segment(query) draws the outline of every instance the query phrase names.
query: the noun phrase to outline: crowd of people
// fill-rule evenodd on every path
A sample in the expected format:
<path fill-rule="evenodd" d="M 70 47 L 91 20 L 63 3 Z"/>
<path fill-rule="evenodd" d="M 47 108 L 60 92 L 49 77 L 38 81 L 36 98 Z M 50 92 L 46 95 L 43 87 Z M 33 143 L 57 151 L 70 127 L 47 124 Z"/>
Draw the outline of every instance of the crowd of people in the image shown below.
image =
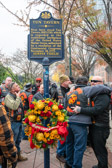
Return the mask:
<path fill-rule="evenodd" d="M 87 143 L 88 138 L 92 148 L 99 163 L 91 168 L 108 168 L 108 153 L 106 147 L 106 142 L 108 137 L 110 133 L 109 118 L 109 109 L 111 96 L 111 88 L 104 85 L 102 77 L 94 75 L 88 86 L 88 78 L 83 76 L 78 77 L 75 81 L 73 77 L 62 74 L 59 79 L 60 86 L 58 87 L 55 83 L 51 84 L 49 81 L 49 97 L 63 104 L 65 109 L 66 109 L 69 117 L 68 135 L 66 140 L 63 145 L 58 142 L 57 145 L 56 157 L 60 162 L 64 163 L 64 168 L 82 168 L 82 162 L 84 153 L 86 149 Z M 22 155 L 20 146 L 21 140 L 28 140 L 28 138 L 24 132 L 25 127 L 22 123 L 25 114 L 33 100 L 42 100 L 44 97 L 44 85 L 41 78 L 36 78 L 36 82 L 33 86 L 31 83 L 27 83 L 22 90 L 16 82 L 13 82 L 11 77 L 7 77 L 0 87 L 0 168 L 17 168 L 17 161 L 26 161 L 28 158 Z"/>

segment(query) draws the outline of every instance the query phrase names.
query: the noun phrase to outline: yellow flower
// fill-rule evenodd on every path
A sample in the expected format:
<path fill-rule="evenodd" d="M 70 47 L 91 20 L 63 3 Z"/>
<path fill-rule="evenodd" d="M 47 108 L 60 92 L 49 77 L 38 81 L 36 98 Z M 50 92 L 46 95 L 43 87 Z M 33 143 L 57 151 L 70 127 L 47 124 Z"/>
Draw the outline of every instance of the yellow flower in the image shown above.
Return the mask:
<path fill-rule="evenodd" d="M 37 114 L 41 114 L 41 110 L 39 110 L 38 109 Z"/>
<path fill-rule="evenodd" d="M 44 102 L 37 102 L 37 105 L 39 110 L 43 110 L 43 109 L 45 106 Z"/>
<path fill-rule="evenodd" d="M 38 112 L 35 108 L 34 113 L 34 114 L 38 114 Z"/>
<path fill-rule="evenodd" d="M 47 143 L 47 139 L 45 138 L 43 138 L 43 142 L 46 143 Z"/>
<path fill-rule="evenodd" d="M 38 123 L 41 122 L 40 118 L 38 116 L 36 119 L 36 123 L 37 121 Z"/>
<path fill-rule="evenodd" d="M 51 107 L 48 107 L 48 111 L 52 110 L 51 109 Z"/>
<path fill-rule="evenodd" d="M 57 115 L 61 115 L 61 111 L 59 110 L 54 113 Z"/>
<path fill-rule="evenodd" d="M 51 126 L 49 125 L 51 124 L 47 124 L 47 127 Z"/>
<path fill-rule="evenodd" d="M 48 111 L 48 106 L 46 106 L 45 109 L 45 111 Z"/>
<path fill-rule="evenodd" d="M 65 114 L 63 112 L 62 115 L 63 116 L 65 117 Z"/>
<path fill-rule="evenodd" d="M 28 118 L 30 122 L 35 122 L 36 120 L 36 116 L 34 115 L 29 115 Z"/>
<path fill-rule="evenodd" d="M 32 130 L 32 127 L 30 125 L 29 127 L 29 131 L 31 134 Z"/>
<path fill-rule="evenodd" d="M 64 121 L 64 117 L 65 116 L 61 115 L 59 116 L 58 117 L 58 121 L 63 122 Z"/>
<path fill-rule="evenodd" d="M 55 135 L 59 133 L 58 132 L 57 129 L 55 129 L 51 131 L 51 134 Z"/>
<path fill-rule="evenodd" d="M 54 135 L 51 134 L 50 137 L 50 139 L 54 139 Z"/>
<path fill-rule="evenodd" d="M 50 134 L 46 132 L 44 132 L 45 139 L 46 138 L 48 138 Z"/>
<path fill-rule="evenodd" d="M 57 105 L 53 105 L 52 108 L 53 111 L 57 111 L 58 110 L 58 106 Z"/>
<path fill-rule="evenodd" d="M 34 110 L 32 110 L 28 112 L 31 114 L 34 114 Z"/>
<path fill-rule="evenodd" d="M 34 101 L 33 100 L 32 104 L 36 105 L 36 102 Z"/>
<path fill-rule="evenodd" d="M 29 143 L 31 139 L 29 136 L 28 139 Z"/>
<path fill-rule="evenodd" d="M 44 134 L 42 133 L 37 133 L 36 136 L 37 141 L 42 141 L 44 137 Z"/>
<path fill-rule="evenodd" d="M 38 150 L 40 147 L 39 145 L 35 145 L 35 146 Z"/>
<path fill-rule="evenodd" d="M 47 100 L 45 100 L 45 103 L 48 104 L 50 102 Z"/>

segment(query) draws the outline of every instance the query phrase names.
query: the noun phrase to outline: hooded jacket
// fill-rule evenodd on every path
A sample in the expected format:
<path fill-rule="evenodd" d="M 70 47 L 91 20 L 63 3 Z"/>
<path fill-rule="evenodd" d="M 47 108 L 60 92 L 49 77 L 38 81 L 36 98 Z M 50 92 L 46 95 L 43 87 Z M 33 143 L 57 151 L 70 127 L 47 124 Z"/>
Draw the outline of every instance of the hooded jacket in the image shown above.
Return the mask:
<path fill-rule="evenodd" d="M 91 102 L 92 101 L 94 102 L 94 106 L 92 108 L 91 106 L 87 107 L 81 107 L 81 109 L 80 114 L 84 114 L 89 116 L 93 116 L 94 118 L 94 124 L 98 126 L 105 127 L 109 127 L 109 111 L 110 99 L 110 95 L 112 90 L 108 87 L 103 85 L 95 85 L 97 86 L 92 86 L 88 87 L 90 86 L 84 88 L 84 93 L 86 96 L 91 98 Z"/>

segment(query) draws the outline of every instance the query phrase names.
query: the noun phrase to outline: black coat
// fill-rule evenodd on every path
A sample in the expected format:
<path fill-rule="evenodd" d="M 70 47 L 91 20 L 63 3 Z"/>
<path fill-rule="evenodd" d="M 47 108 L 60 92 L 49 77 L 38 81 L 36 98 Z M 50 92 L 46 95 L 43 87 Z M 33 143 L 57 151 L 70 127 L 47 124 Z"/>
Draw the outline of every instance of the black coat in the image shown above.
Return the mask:
<path fill-rule="evenodd" d="M 109 126 L 109 113 L 110 97 L 110 93 L 111 91 L 109 89 L 102 86 L 98 86 L 100 91 L 101 88 L 101 92 L 98 93 L 100 94 L 96 94 L 93 96 L 91 95 L 92 91 L 91 89 L 90 95 L 93 97 L 91 97 L 91 101 L 95 102 L 94 103 L 94 106 L 93 107 L 89 106 L 85 108 L 86 107 L 81 107 L 81 111 L 80 113 L 92 116 L 94 117 L 95 124 L 99 126 Z M 89 87 L 84 88 L 88 90 L 89 90 Z M 96 86 L 94 86 L 93 89 L 94 90 Z M 88 96 L 89 98 L 89 95 Z"/>
<path fill-rule="evenodd" d="M 43 100 L 44 97 L 43 96 L 40 92 L 38 92 L 33 96 L 32 100 L 33 102 L 36 98 L 37 102 L 39 100 Z"/>

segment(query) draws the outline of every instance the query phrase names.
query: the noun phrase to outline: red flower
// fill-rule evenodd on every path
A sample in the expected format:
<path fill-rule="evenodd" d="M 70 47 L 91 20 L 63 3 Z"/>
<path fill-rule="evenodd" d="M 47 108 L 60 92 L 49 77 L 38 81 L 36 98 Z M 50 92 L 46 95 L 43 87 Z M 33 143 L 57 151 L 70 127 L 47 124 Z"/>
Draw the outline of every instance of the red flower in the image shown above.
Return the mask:
<path fill-rule="evenodd" d="M 42 144 L 42 147 L 45 148 L 46 148 L 46 144 Z"/>
<path fill-rule="evenodd" d="M 50 145 L 55 141 L 51 139 L 50 141 L 46 141 L 48 142 L 46 143 Z"/>
<path fill-rule="evenodd" d="M 60 103 L 58 107 L 60 110 L 64 108 Z"/>
<path fill-rule="evenodd" d="M 47 116 L 46 115 L 42 110 L 40 116 L 43 117 Z"/>
<path fill-rule="evenodd" d="M 27 118 L 26 117 L 24 122 L 26 123 L 29 123 L 29 119 Z"/>
<path fill-rule="evenodd" d="M 57 124 L 57 125 L 62 126 L 62 122 L 58 121 Z"/>
<path fill-rule="evenodd" d="M 45 102 L 45 100 L 40 100 L 43 102 Z"/>
<path fill-rule="evenodd" d="M 34 104 L 30 104 L 30 109 L 34 109 Z"/>
<path fill-rule="evenodd" d="M 46 114 L 47 117 L 50 117 L 52 113 L 50 112 L 52 111 L 48 111 Z"/>
<path fill-rule="evenodd" d="M 54 103 L 50 101 L 48 104 L 48 107 L 51 107 L 53 104 Z"/>
<path fill-rule="evenodd" d="M 58 134 L 62 136 L 62 137 L 66 137 L 68 135 L 68 131 L 66 127 L 62 126 L 61 125 L 58 129 Z"/>
<path fill-rule="evenodd" d="M 67 127 L 68 123 L 67 122 L 63 122 L 63 126 L 66 127 Z"/>

